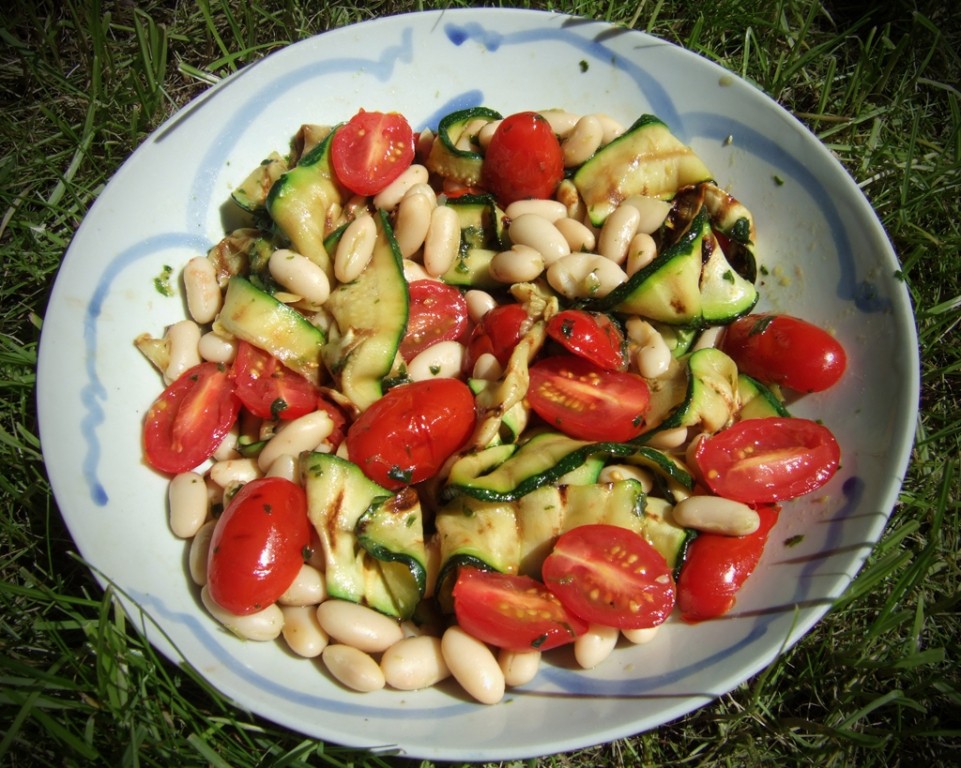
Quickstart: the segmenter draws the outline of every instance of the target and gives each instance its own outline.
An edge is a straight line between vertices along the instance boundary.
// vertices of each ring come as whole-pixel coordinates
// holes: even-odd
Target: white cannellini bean
[[[600,120],[594,115],[585,115],[578,120],[571,131],[561,143],[565,167],[570,168],[580,165],[590,158],[602,144],[604,136],[604,130]]]
[[[473,370],[471,374],[473,378],[482,379],[489,381],[495,381],[500,378],[503,373],[503,367],[497,359],[495,355],[486,352],[481,354],[475,362]]]
[[[393,211],[410,188],[416,184],[423,184],[428,182],[429,174],[426,167],[415,162],[407,168],[393,181],[373,198],[373,204],[376,210]]]
[[[363,271],[371,260],[376,239],[376,225],[372,216],[364,212],[353,220],[344,231],[338,243],[334,256],[334,272],[336,279],[342,283],[349,283],[356,279]]]
[[[222,293],[218,282],[216,269],[211,260],[204,256],[191,258],[184,267],[183,276],[188,312],[194,321],[202,325],[211,322],[219,312],[222,302]]]
[[[672,360],[672,354],[663,337],[648,321],[638,316],[633,316],[627,320],[625,326],[628,338],[638,346],[634,355],[636,368],[640,374],[646,378],[656,378],[666,373]]]
[[[710,327],[701,332],[692,348],[692,351],[708,348],[712,348],[716,347],[719,339],[724,330],[724,326]]]
[[[613,464],[604,467],[598,477],[598,482],[602,483],[619,482],[623,480],[630,479],[639,482],[645,494],[653,489],[653,478],[651,472],[644,468],[635,465],[627,464]]]
[[[282,286],[289,291],[316,305],[322,305],[330,295],[330,282],[326,272],[317,264],[301,254],[288,249],[277,249],[268,259],[268,268],[272,277]]]
[[[210,468],[208,476],[219,486],[225,489],[230,485],[246,483],[263,475],[255,458],[238,458],[215,462]]]
[[[192,320],[184,320],[173,324],[167,329],[165,336],[169,349],[168,363],[164,373],[165,383],[170,384],[186,371],[201,362],[199,347],[201,332],[200,326]]]
[[[370,692],[382,689],[386,683],[383,672],[375,659],[366,652],[348,645],[336,643],[329,644],[323,649],[321,656],[323,663],[332,676],[345,686],[359,692]]]
[[[477,139],[481,148],[485,149],[489,146],[494,134],[503,120],[489,120],[486,123],[477,134]]]
[[[504,211],[507,218],[513,220],[524,214],[533,214],[554,222],[567,216],[567,211],[565,206],[557,200],[536,198],[518,200],[510,203]]]
[[[169,518],[172,532],[180,538],[191,538],[195,535],[207,519],[210,511],[208,491],[203,476],[193,471],[176,474],[171,480],[168,487]]]
[[[539,669],[541,658],[541,652],[536,650],[524,651],[515,651],[500,649],[497,655],[498,663],[504,675],[505,685],[511,687],[522,685],[532,680],[536,675]]]
[[[497,301],[488,293],[479,289],[470,289],[465,294],[469,318],[474,324],[479,323],[483,316],[497,305]]]
[[[448,628],[444,633],[441,640],[443,657],[452,675],[466,692],[481,703],[493,704],[502,700],[505,690],[505,679],[496,657],[488,646],[470,635],[458,626],[454,625]]]
[[[555,134],[562,139],[568,135],[573,130],[581,116],[561,109],[547,109],[538,113],[547,120]]]
[[[602,146],[606,145],[623,134],[626,129],[623,124],[608,115],[601,113],[595,113],[594,116],[600,123],[603,131]]]
[[[292,482],[299,482],[300,468],[298,458],[289,454],[284,454],[277,457],[270,465],[265,475],[269,477],[281,477]]]
[[[625,639],[634,644],[644,644],[650,642],[656,635],[661,625],[657,625],[649,628],[631,629],[624,629],[620,632]]]
[[[209,546],[216,523],[216,520],[209,520],[201,527],[191,540],[188,555],[188,568],[191,579],[197,586],[203,586],[207,581],[207,565]]]
[[[263,642],[274,640],[280,636],[283,628],[284,617],[280,607],[275,604],[271,604],[259,611],[246,615],[240,616],[228,611],[215,602],[209,592],[209,585],[205,584],[201,590],[201,598],[204,605],[212,616],[225,627],[236,635],[244,639]]]
[[[431,129],[425,127],[416,137],[415,157],[424,162],[429,155],[435,136]]]
[[[423,247],[423,265],[429,275],[437,277],[447,272],[453,265],[459,250],[461,233],[459,216],[454,209],[445,205],[436,207],[432,212],[428,231]]]
[[[403,268],[405,280],[409,283],[419,280],[429,279],[435,280],[438,279],[428,273],[421,263],[409,259],[403,259]]]
[[[687,441],[688,430],[686,426],[681,426],[671,429],[661,430],[652,435],[646,440],[645,444],[651,447],[661,450],[672,450],[681,447]]]
[[[405,193],[404,198],[402,198],[401,203],[405,199],[417,195],[421,195],[426,196],[435,206],[437,203],[437,193],[429,183],[414,183]]]
[[[554,222],[555,226],[565,238],[572,252],[583,251],[587,252],[595,250],[597,239],[592,229],[577,219],[565,217]]]
[[[758,513],[747,505],[737,501],[716,496],[700,495],[693,495],[677,503],[673,508],[673,518],[678,525],[706,532],[735,536],[747,535],[757,530],[760,520]]]
[[[642,232],[637,232],[631,240],[628,246],[625,267],[627,274],[632,276],[655,260],[657,253],[657,247],[652,235]]]
[[[620,635],[620,630],[616,628],[597,624],[591,624],[586,632],[575,639],[574,644],[574,651],[575,659],[580,666],[585,669],[592,669],[605,660],[613,652]]]
[[[512,243],[516,245],[526,245],[540,252],[545,263],[549,265],[570,254],[570,248],[566,240],[553,223],[542,217],[534,214],[523,214],[510,222],[508,233]]]
[[[636,233],[640,218],[640,214],[637,209],[630,206],[620,205],[609,215],[602,226],[598,240],[598,252],[602,255],[620,265],[626,262],[628,255],[629,246]]]
[[[409,691],[427,688],[450,676],[450,671],[443,657],[440,638],[428,635],[406,637],[394,644],[383,653],[380,663],[387,685],[395,689]]]
[[[241,432],[239,423],[235,422],[216,448],[211,458],[216,462],[240,458],[241,454],[237,451],[237,447]]]
[[[332,433],[334,425],[327,411],[318,410],[297,418],[284,424],[261,450],[257,460],[259,469],[265,473],[278,457],[285,454],[297,456],[302,452],[316,448]]]
[[[657,198],[640,195],[631,195],[621,203],[634,207],[641,214],[637,231],[649,234],[653,234],[660,228],[672,207],[670,202]]]
[[[570,299],[605,296],[612,290],[626,280],[626,275],[622,269],[612,261],[598,254],[576,253],[563,257],[547,267],[547,282],[558,292]]]
[[[568,217],[582,222],[586,216],[586,206],[577,189],[573,182],[569,179],[563,179],[558,185],[554,197],[566,207]]]
[[[235,359],[237,348],[236,340],[226,338],[215,332],[210,331],[202,335],[198,343],[198,351],[202,359],[206,361],[224,364],[231,362]]]
[[[430,224],[432,211],[436,206],[436,201],[423,194],[407,194],[401,201],[397,209],[397,215],[394,230],[395,239],[403,258],[409,258],[419,250],[424,243]]]
[[[416,355],[408,365],[408,376],[414,381],[423,381],[438,378],[455,378],[460,376],[466,363],[467,349],[463,344],[452,340],[445,340],[434,343]]]
[[[323,602],[317,607],[318,620],[326,632],[339,643],[345,644],[369,653],[380,653],[403,638],[403,631],[398,621],[365,606],[339,599],[331,599]]]
[[[502,283],[509,284],[534,281],[545,269],[545,260],[539,251],[529,246],[515,243],[510,250],[498,252],[491,260],[489,267],[489,272],[492,278]]]
[[[291,651],[304,658],[314,658],[320,655],[329,643],[329,638],[320,625],[316,616],[316,610],[311,606],[291,605],[285,606],[280,606],[284,617],[282,633],[283,637]]]
[[[463,129],[455,145],[459,150],[475,152],[477,149],[479,132],[486,126],[489,121],[484,118],[474,118],[464,125]]]
[[[291,584],[279,598],[277,602],[282,606],[315,606],[327,599],[325,576],[319,569],[307,563],[303,563]]]

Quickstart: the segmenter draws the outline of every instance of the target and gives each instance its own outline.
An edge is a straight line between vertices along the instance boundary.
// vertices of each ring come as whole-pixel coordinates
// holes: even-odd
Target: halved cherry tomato
[[[409,284],[409,316],[406,334],[400,345],[400,354],[408,362],[420,352],[439,341],[448,340],[463,340],[468,328],[468,312],[466,300],[459,290],[440,281],[423,279],[414,281]]]
[[[701,440],[694,450],[694,462],[704,482],[714,494],[749,504],[767,503],[792,499],[818,489],[830,480],[839,468],[840,448],[829,428],[811,420],[793,417],[771,417],[740,421],[718,433]]]
[[[470,567],[460,567],[453,591],[454,609],[458,624],[469,634],[481,641],[503,649],[517,651],[548,650],[571,642],[587,631],[587,623],[564,608],[561,602],[541,583],[527,576],[507,574]]]
[[[755,314],[740,318],[727,327],[720,342],[720,348],[736,362],[739,370],[767,384],[778,384],[803,393],[823,391],[834,385],[844,373],[847,361],[844,349],[834,337],[819,327],[801,319],[787,315]]]
[[[242,340],[238,344],[236,357],[231,370],[231,376],[235,383],[237,395],[246,409],[259,418],[288,420],[298,418],[316,409],[319,391],[313,384],[301,375],[287,368],[269,353]]]
[[[675,585],[671,570],[663,556],[640,534],[622,527],[602,524],[589,524],[573,528],[560,536],[542,566],[542,576],[545,584],[569,611],[588,622],[624,629],[650,628],[664,623],[675,605]]]
[[[522,112],[504,118],[495,131],[485,152],[483,164],[482,179],[484,186],[493,193],[502,207],[521,199],[551,197],[564,174],[564,159],[560,144],[549,123],[544,117],[534,112]]]
[[[412,129],[405,117],[398,113],[369,112],[362,109],[345,124],[337,129],[331,141],[331,162],[337,179],[351,191],[359,195],[371,196],[381,191],[411,165],[415,152],[415,143]]]
[[[346,437],[347,419],[345,408],[338,404],[330,394],[330,390],[322,388],[316,402],[316,409],[326,411],[333,423],[332,433],[324,440],[332,446],[334,452]]]
[[[523,335],[524,330],[528,322],[528,314],[521,304],[503,304],[495,307],[486,313],[472,331],[468,344],[468,370],[472,370],[478,358],[484,353],[493,354],[502,366],[506,366],[513,351]]]
[[[192,470],[212,455],[236,420],[240,406],[228,368],[212,362],[203,362],[189,369],[167,387],[148,409],[144,426],[144,446],[146,459],[151,466],[163,472],[174,474]]]
[[[217,604],[236,615],[245,615],[261,610],[276,601],[289,587],[297,575],[311,542],[311,527],[308,520],[306,494],[301,486],[282,477],[264,477],[247,482],[232,499],[215,525],[208,554],[207,570],[209,594]]]
[[[625,352],[625,339],[620,329],[607,314],[570,309],[559,312],[550,318],[547,325],[547,334],[571,352],[592,362],[605,370],[624,370],[628,367]]]
[[[684,621],[694,622],[720,616],[728,612],[735,605],[736,594],[756,568],[769,534],[778,517],[778,507],[771,505],[762,505],[756,508],[760,518],[759,528],[753,533],[739,537],[710,533],[700,533],[688,546],[677,584],[677,603]]]
[[[559,355],[541,360],[530,368],[530,382],[527,395],[531,408],[550,425],[572,437],[585,440],[627,441],[639,436],[645,425],[644,416],[648,408],[650,396],[647,384],[643,378],[633,373],[603,370],[585,359],[571,355]]]
[[[360,467],[368,478],[388,489],[395,490],[424,480],[434,475],[449,456],[466,443],[473,431],[476,420],[473,395],[467,385],[456,379],[432,379],[400,385],[390,390],[360,415],[349,428],[346,439],[348,458]]]

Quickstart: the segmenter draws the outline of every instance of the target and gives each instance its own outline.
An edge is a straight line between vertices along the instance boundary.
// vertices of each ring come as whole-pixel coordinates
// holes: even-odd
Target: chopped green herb
[[[174,295],[174,290],[171,284],[171,279],[173,272],[173,268],[168,265],[164,265],[160,273],[154,279],[154,287],[157,292],[166,297],[170,297]]]

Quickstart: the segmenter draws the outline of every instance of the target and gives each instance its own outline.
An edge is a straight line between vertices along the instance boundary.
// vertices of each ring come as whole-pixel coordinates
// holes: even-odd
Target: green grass
[[[800,0],[637,0],[514,4],[565,11],[639,28],[688,47],[748,78],[801,118],[838,155],[875,206],[897,250],[916,310],[922,354],[922,407],[912,465],[886,534],[855,582],[816,629],[761,674],[699,711],[649,733],[579,752],[527,761],[530,766],[724,765],[813,764],[824,766],[949,765],[961,762],[961,622],[959,618],[959,482],[961,478],[961,360],[957,343],[961,301],[961,13],[936,0],[885,3]],[[6,10],[0,35],[0,490],[0,765],[319,765],[342,766],[418,765],[315,742],[231,708],[195,674],[159,658],[77,559],[47,484],[38,441],[33,391],[37,341],[48,290],[76,226],[114,170],[153,128],[215,81],[292,41],[372,16],[462,3],[375,2],[311,3],[292,0],[97,2],[47,0]]]

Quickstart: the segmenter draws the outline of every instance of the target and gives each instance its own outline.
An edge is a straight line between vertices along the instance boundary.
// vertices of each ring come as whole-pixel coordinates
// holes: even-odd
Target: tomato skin
[[[829,388],[838,382],[845,371],[847,363],[846,353],[841,345],[831,334],[804,320],[787,315],[753,314],[738,319],[725,328],[719,347],[734,360],[739,370],[767,384],[778,384],[802,393],[820,392]]]
[[[189,369],[167,387],[148,409],[144,424],[144,449],[147,462],[157,470],[172,474],[192,470],[212,455],[236,420],[240,406],[228,368],[212,362],[203,362]]]
[[[646,381],[634,373],[603,370],[586,359],[571,355],[558,355],[541,360],[529,368],[530,380],[527,397],[532,409],[551,426],[574,438],[586,440],[624,442],[635,438],[643,431],[645,424],[644,416],[649,406],[650,394]]]
[[[759,528],[753,533],[739,537],[710,533],[699,533],[688,547],[677,582],[677,604],[683,619],[691,623],[720,616],[728,612],[735,604],[736,594],[756,568],[771,530],[778,519],[778,508],[773,505],[761,505],[756,508],[760,518]]]
[[[407,363],[421,352],[439,341],[450,340],[464,341],[469,325],[467,303],[460,291],[453,287],[438,281],[425,279],[413,281],[409,285],[410,305],[409,316],[406,334],[400,346],[400,353]]]
[[[542,566],[542,576],[546,585],[569,611],[588,622],[624,629],[650,628],[664,623],[675,605],[675,585],[671,569],[662,555],[640,534],[622,527],[603,524],[588,524],[571,529],[560,536]]]
[[[484,186],[494,194],[500,204],[505,207],[516,200],[551,197],[564,174],[564,160],[561,146],[550,125],[544,117],[534,112],[523,112],[505,117],[495,131],[484,155],[482,178]]]
[[[291,420],[307,414],[316,409],[318,390],[313,384],[301,375],[287,368],[269,353],[241,339],[238,344],[237,354],[231,369],[231,376],[234,381],[237,395],[244,407],[254,415],[266,419]]]
[[[249,615],[275,602],[293,582],[304,560],[304,554],[311,542],[311,527],[308,519],[306,493],[300,485],[280,477],[264,477],[247,482],[233,498],[216,523],[211,539],[207,565],[209,594],[217,604],[236,615]]]
[[[468,371],[472,370],[474,365],[482,354],[492,354],[502,366],[506,366],[514,349],[522,337],[528,322],[528,316],[524,307],[518,304],[503,304],[495,307],[486,313],[473,330],[468,342]]]
[[[527,576],[507,574],[470,567],[460,567],[453,590],[454,608],[458,624],[469,634],[477,639],[496,647],[514,651],[547,650],[572,642],[587,631],[588,626],[583,620],[567,611],[559,600],[541,583]]]
[[[358,195],[371,196],[382,190],[410,166],[414,158],[416,148],[413,130],[404,116],[398,113],[369,112],[362,109],[345,124],[337,128],[331,140],[331,162],[337,179],[348,189]]]
[[[770,417],[740,421],[719,433],[700,440],[694,451],[694,463],[704,482],[714,494],[749,504],[768,503],[789,500],[814,491],[829,481],[837,471],[840,461],[840,448],[831,431],[815,421],[793,417]]]
[[[549,320],[546,329],[549,336],[562,345],[571,353],[583,357],[603,369],[623,371],[627,369],[627,360],[624,352],[626,344],[623,334],[616,324],[605,314],[570,309],[559,312]]]
[[[467,385],[456,379],[433,379],[400,385],[390,390],[360,415],[348,430],[346,441],[349,460],[359,465],[368,478],[390,490],[396,490],[432,477],[451,454],[464,445],[472,434],[476,420],[473,395]]]

